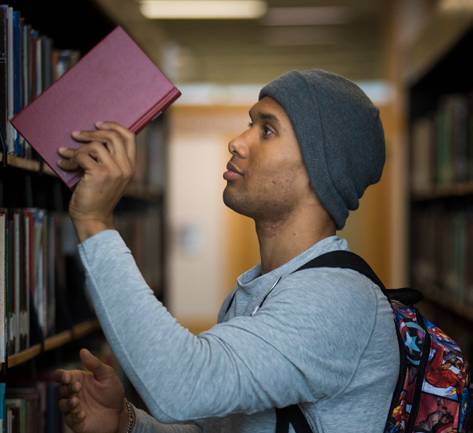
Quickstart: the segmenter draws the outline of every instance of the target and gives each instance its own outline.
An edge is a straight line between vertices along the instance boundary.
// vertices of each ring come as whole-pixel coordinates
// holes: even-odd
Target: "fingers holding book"
[[[105,165],[118,171],[118,169],[108,150],[104,146],[101,142],[93,141],[82,145],[78,149],[66,148],[59,148],[58,152],[62,157],[58,164],[62,169],[74,171],[80,168],[90,171],[96,167],[96,164]]]
[[[99,129],[95,131],[73,131],[71,134],[75,140],[84,143],[77,149],[60,147],[57,151],[63,159],[58,162],[58,165],[65,170],[76,170],[80,167],[91,170],[94,166],[93,162],[100,164],[105,164],[114,170],[118,168],[125,177],[130,177],[134,174],[134,170],[136,158],[136,149],[135,134],[128,129],[116,122],[97,122],[96,125]]]
[[[104,134],[110,138],[113,149],[120,157],[123,161],[125,154],[128,158],[128,162],[134,170],[136,159],[136,149],[135,134],[127,128],[116,122],[109,121],[107,122],[96,122],[95,124]],[[117,140],[112,140],[114,136]],[[118,148],[117,145],[123,145]]]

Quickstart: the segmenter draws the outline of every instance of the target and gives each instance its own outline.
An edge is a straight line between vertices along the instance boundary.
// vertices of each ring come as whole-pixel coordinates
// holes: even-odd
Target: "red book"
[[[150,59],[121,26],[118,26],[26,107],[10,119],[11,123],[62,180],[72,189],[82,176],[82,170],[71,172],[62,170],[56,163],[60,158],[56,150],[62,146],[78,148],[81,144],[70,136],[73,130],[96,130],[95,121],[114,121],[126,127],[136,134],[150,121],[156,117],[182,94]]]

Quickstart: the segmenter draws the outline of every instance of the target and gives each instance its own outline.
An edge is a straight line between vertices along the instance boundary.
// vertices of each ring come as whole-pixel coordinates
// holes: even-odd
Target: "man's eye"
[[[273,130],[266,125],[262,125],[261,127],[262,129],[262,136],[265,138],[269,136],[269,135],[273,133]],[[249,129],[250,128],[254,126],[254,123],[250,121],[248,124]]]
[[[263,127],[263,136],[266,137],[271,133],[272,135],[273,131],[270,128],[265,125]]]

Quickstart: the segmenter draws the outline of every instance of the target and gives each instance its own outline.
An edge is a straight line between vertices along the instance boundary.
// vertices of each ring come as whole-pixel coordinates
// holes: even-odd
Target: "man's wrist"
[[[115,229],[115,228],[112,222],[107,222],[96,220],[73,220],[73,222],[76,232],[78,238],[81,243],[90,237],[104,230],[109,229]]]
[[[119,424],[118,428],[117,433],[132,433],[135,422],[135,414],[133,408],[129,402],[125,398],[123,402],[123,406],[119,416]]]

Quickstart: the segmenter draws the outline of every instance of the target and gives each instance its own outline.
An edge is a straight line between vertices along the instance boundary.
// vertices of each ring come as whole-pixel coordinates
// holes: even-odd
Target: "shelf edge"
[[[85,321],[74,326],[72,330],[67,330],[47,338],[44,343],[44,351],[50,351],[63,346],[68,343],[82,338],[90,334],[95,331],[100,329],[100,323],[95,319],[87,321]],[[8,367],[13,367],[26,362],[34,358],[42,353],[40,344],[37,344],[27,349],[8,357]]]

